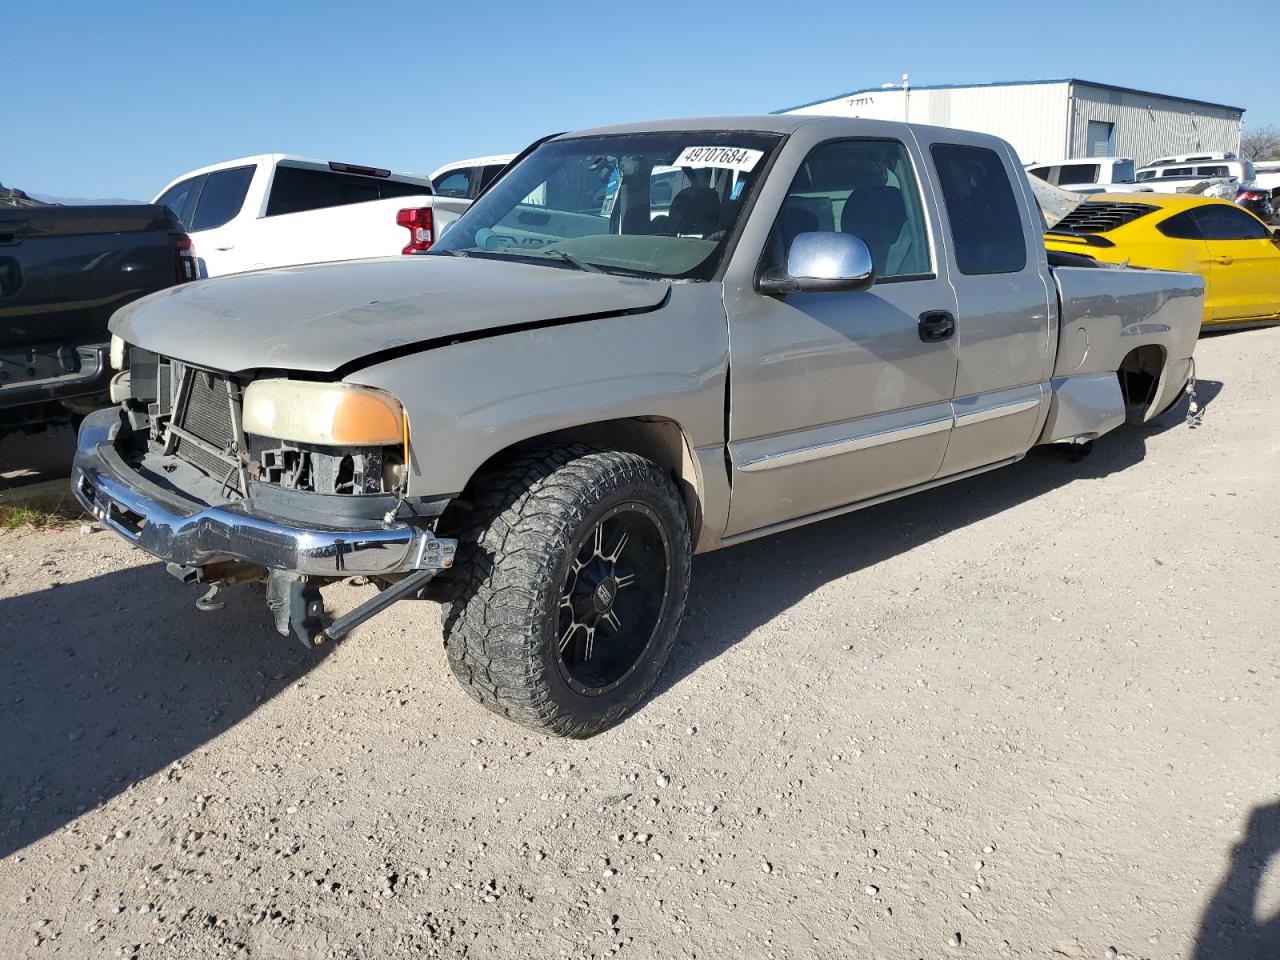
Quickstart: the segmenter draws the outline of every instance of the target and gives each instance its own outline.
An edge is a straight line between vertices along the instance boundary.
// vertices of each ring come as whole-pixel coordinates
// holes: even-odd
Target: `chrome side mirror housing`
[[[761,293],[779,295],[800,292],[829,292],[866,290],[875,282],[874,265],[870,251],[862,239],[848,233],[829,231],[799,233],[791,243],[785,271],[772,271],[759,279],[757,287]]]

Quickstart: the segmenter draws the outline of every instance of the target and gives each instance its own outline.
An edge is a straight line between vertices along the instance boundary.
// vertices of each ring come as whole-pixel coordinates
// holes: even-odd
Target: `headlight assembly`
[[[242,414],[245,433],[303,443],[346,446],[369,446],[401,444],[406,431],[401,404],[391,395],[378,389],[348,384],[276,379],[254,381],[244,390]]]

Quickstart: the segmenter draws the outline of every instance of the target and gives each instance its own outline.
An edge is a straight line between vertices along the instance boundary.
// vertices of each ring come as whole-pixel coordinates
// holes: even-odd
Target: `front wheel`
[[[635,454],[574,446],[539,449],[519,456],[480,480],[469,519],[463,524],[451,598],[445,604],[445,634],[450,666],[467,691],[484,706],[527,726],[561,736],[586,737],[607,728],[637,706],[655,682],[667,658],[683,616],[691,568],[691,540],[686,513],[674,484],[654,463]]]

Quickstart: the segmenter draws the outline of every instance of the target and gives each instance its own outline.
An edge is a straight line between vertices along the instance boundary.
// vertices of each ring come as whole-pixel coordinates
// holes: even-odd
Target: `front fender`
[[[723,444],[728,342],[726,320],[719,283],[690,283],[674,285],[669,302],[658,311],[549,326],[469,340],[390,360],[349,374],[346,381],[383,388],[399,398],[407,410],[410,427],[410,493],[411,497],[460,493],[476,470],[497,453],[530,438],[599,421],[637,417],[662,417],[680,424],[694,450]]]

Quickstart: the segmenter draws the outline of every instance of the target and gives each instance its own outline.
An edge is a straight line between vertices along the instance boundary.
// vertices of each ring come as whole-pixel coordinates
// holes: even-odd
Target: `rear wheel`
[[[480,481],[473,508],[459,533],[459,555],[445,612],[445,633],[450,666],[467,691],[484,706],[525,725],[562,736],[587,737],[611,725],[635,707],[653,685],[669,653],[683,615],[691,565],[690,533],[683,505],[671,480],[652,462],[633,454],[575,446],[539,449],[519,456]]]

